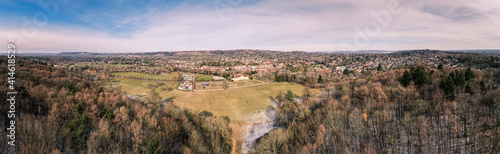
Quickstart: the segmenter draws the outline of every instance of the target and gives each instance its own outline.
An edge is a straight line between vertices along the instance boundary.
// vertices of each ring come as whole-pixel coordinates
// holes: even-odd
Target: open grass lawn
[[[204,81],[198,81],[200,82],[196,82],[196,85],[197,91],[202,90],[222,90],[224,89],[223,84],[217,83],[218,82]],[[202,83],[211,83],[210,86],[208,86],[204,88],[203,89]]]
[[[265,82],[258,80],[242,80],[238,81],[228,82],[228,86],[231,87],[236,87],[247,86],[257,84],[261,84]]]
[[[117,79],[113,82],[113,86],[120,86],[123,92],[124,91],[128,95],[146,96],[150,94],[150,90],[147,85],[150,84],[154,85],[158,82],[154,81],[147,81],[143,80],[129,79],[126,78],[122,79]],[[161,93],[162,92],[164,92],[160,89],[164,86],[168,86],[174,89],[173,91],[177,90],[178,83],[166,82],[162,82],[166,85],[158,86],[156,90]]]
[[[173,99],[175,105],[195,111],[201,111],[206,110],[213,113],[217,116],[229,116],[232,122],[242,123],[246,120],[241,118],[242,117],[249,115],[255,112],[262,111],[271,105],[270,96],[275,97],[280,90],[284,92],[291,90],[298,95],[302,95],[304,87],[298,84],[268,82],[261,85],[251,86],[249,87],[235,88],[219,91],[198,91],[194,92],[190,91],[182,91],[176,90],[177,83],[170,83],[166,82],[165,84],[176,88],[172,91],[162,91],[158,89],[157,90],[163,99]],[[154,84],[157,82],[131,79],[117,79],[113,86],[121,86],[122,91],[124,91],[129,95],[149,95],[150,90],[147,87],[148,84]],[[319,90],[313,90],[314,92],[318,92]]]
[[[209,81],[213,80],[213,76],[209,75],[204,75],[206,76],[202,76],[198,77],[199,78],[195,81]]]
[[[187,108],[196,111],[200,111],[207,110],[219,116],[229,116],[232,122],[240,123],[244,123],[246,119],[241,118],[259,111],[262,111],[272,104],[269,97],[273,97],[277,95],[279,91],[286,92],[287,90],[291,90],[298,95],[302,95],[304,89],[302,85],[285,83],[266,83],[266,84],[255,86],[231,89],[220,91],[206,91],[186,92],[176,91],[163,93],[159,93],[163,96],[169,97],[174,96],[174,104],[183,108]]]
[[[135,77],[144,78],[149,79],[147,78],[154,79],[162,79],[171,80],[175,80],[175,77],[177,77],[177,73],[176,72],[172,72],[168,74],[163,74],[157,75],[147,74],[135,72],[116,72],[111,74],[114,74],[112,75],[127,77]]]
[[[131,95],[147,95],[149,94],[149,90],[147,86],[149,84],[154,84],[157,82],[153,81],[147,81],[141,80],[129,79],[123,78],[125,79],[116,79],[115,82],[112,83],[114,87],[115,86],[121,86],[122,91],[126,92],[126,94]]]

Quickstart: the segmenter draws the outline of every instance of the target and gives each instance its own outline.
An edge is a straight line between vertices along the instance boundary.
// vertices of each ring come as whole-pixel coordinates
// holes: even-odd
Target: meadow
[[[210,75],[206,75],[198,77],[197,81],[212,81],[213,79],[214,78]]]
[[[119,76],[119,77],[134,78],[152,79],[172,80],[175,80],[178,75],[177,72],[173,72],[166,74],[165,73],[163,74],[157,75],[149,74],[134,72],[114,72],[116,73],[112,73],[112,75]]]
[[[174,104],[182,108],[186,108],[195,111],[207,111],[211,112],[216,116],[227,116],[234,122],[243,122],[246,120],[240,118],[251,114],[255,112],[262,111],[271,105],[270,97],[275,97],[280,92],[285,92],[288,90],[292,90],[296,95],[301,96],[303,93],[304,88],[302,85],[290,83],[281,83],[258,81],[239,81],[235,82],[230,82],[231,87],[227,90],[205,91],[200,90],[195,92],[189,91],[181,91],[177,90],[178,83],[163,82],[167,85],[175,89],[171,91],[164,91],[157,89],[158,92],[163,100],[172,99]],[[123,91],[130,95],[135,95],[144,97],[150,94],[149,93],[148,84],[156,84],[156,81],[150,81],[122,78],[118,78],[113,82],[113,86],[120,86]],[[258,85],[249,85],[248,82],[255,82],[260,84]],[[242,85],[242,87],[238,87],[235,85]],[[313,92],[317,92],[320,90],[313,90]]]

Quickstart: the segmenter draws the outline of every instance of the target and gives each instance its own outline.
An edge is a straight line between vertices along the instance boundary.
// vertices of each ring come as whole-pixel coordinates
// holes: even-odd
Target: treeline
[[[459,62],[467,65],[482,69],[491,68],[500,68],[500,57],[494,56],[486,56],[474,53],[465,53],[457,57]]]
[[[245,65],[245,63],[238,61],[226,61],[222,62],[218,61],[206,61],[208,62],[202,61],[202,63],[198,65],[201,67],[202,66],[223,66],[228,67],[240,65]]]
[[[0,124],[0,145],[0,151],[8,153],[229,153],[233,146],[231,140],[231,131],[228,118],[218,117],[204,113],[200,114],[169,105],[161,106],[157,103],[146,103],[135,101],[120,93],[107,90],[96,83],[87,80],[78,73],[56,68],[40,63],[18,58],[16,64],[16,79],[15,86],[18,93],[16,100],[16,147],[8,146],[7,132],[6,128],[10,120],[7,116],[9,105],[4,101],[0,102]],[[7,90],[7,77],[6,56],[1,56],[0,61],[0,73],[2,85],[0,89],[0,93],[6,94]],[[6,95],[1,95],[1,99],[6,101]]]
[[[300,72],[288,72],[282,71],[276,72],[269,76],[265,76],[262,78],[267,78],[275,82],[291,82],[301,84],[305,86],[307,86],[311,88],[322,88],[326,86],[324,85],[327,85],[347,79],[349,79],[350,75],[355,76],[365,76],[369,75],[369,73],[363,72],[359,73],[352,70],[345,69],[343,74],[331,73],[322,73]],[[259,77],[259,74],[256,76]]]
[[[277,128],[257,140],[251,153],[498,153],[500,146],[500,73],[497,69],[484,71],[466,68],[457,69],[445,68],[438,69],[415,65],[409,70],[400,70],[385,72],[378,72],[369,76],[362,76],[356,79],[342,81],[325,89],[322,95],[317,99],[311,98],[301,102],[296,102],[292,99],[286,99],[290,94],[279,95],[275,98],[280,102],[277,108],[275,123]],[[449,89],[453,84],[455,88]]]
[[[168,82],[179,81],[178,78],[180,77],[176,76],[174,79],[170,79],[154,78],[141,77],[137,76],[127,76],[117,75],[113,75],[113,77],[121,78],[121,77],[125,78],[134,79],[141,80],[156,81],[163,81]]]

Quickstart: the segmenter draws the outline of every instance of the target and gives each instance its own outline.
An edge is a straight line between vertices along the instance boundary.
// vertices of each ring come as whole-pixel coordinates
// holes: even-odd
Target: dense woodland
[[[252,153],[398,153],[499,153],[500,147],[500,74],[498,70],[481,71],[469,68],[446,68],[441,65],[437,68],[432,68],[416,65],[406,69],[384,72],[380,71],[354,79],[341,81],[327,88],[319,99],[308,99],[299,103],[293,100],[294,95],[287,93],[276,97],[280,104],[277,108],[276,128],[257,141],[253,148]]]
[[[44,63],[18,58],[16,64],[16,80],[15,84],[18,95],[16,106],[17,119],[16,148],[7,146],[6,129],[9,120],[7,116],[8,104],[4,101],[0,105],[0,120],[1,124],[0,139],[0,151],[10,153],[14,152],[23,153],[116,153],[229,153],[232,147],[231,136],[231,131],[228,125],[230,119],[195,113],[169,105],[161,107],[154,103],[144,103],[135,101],[120,93],[107,91],[98,84],[85,79],[77,73],[48,66]],[[5,94],[8,86],[7,77],[6,56],[1,56],[0,61],[0,70],[1,82],[0,93]],[[0,95],[2,100],[6,100],[6,95]]]

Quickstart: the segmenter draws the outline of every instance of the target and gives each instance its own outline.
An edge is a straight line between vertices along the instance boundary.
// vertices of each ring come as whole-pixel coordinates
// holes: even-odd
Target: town
[[[63,53],[50,56],[52,66],[69,69],[78,69],[87,73],[93,74],[93,78],[98,79],[110,78],[111,72],[135,72],[156,75],[177,72],[190,73],[191,78],[179,76],[171,79],[160,79],[164,81],[190,81],[182,85],[189,87],[182,90],[191,90],[196,89],[192,82],[196,80],[195,76],[200,77],[209,75],[212,80],[218,81],[225,80],[229,81],[248,80],[283,81],[294,82],[315,87],[323,87],[332,81],[347,77],[354,78],[360,75],[365,75],[371,72],[383,70],[387,71],[408,68],[415,64],[436,68],[440,65],[455,68],[464,66],[464,54],[459,52],[447,52],[432,50],[409,51],[388,53],[377,53],[367,54],[353,53],[349,54],[335,53],[280,52],[276,51],[246,50],[230,50],[232,51],[160,52],[155,53],[113,54],[73,53]],[[476,69],[491,69],[496,67],[476,65]],[[47,57],[35,57],[35,59],[42,60]]]

